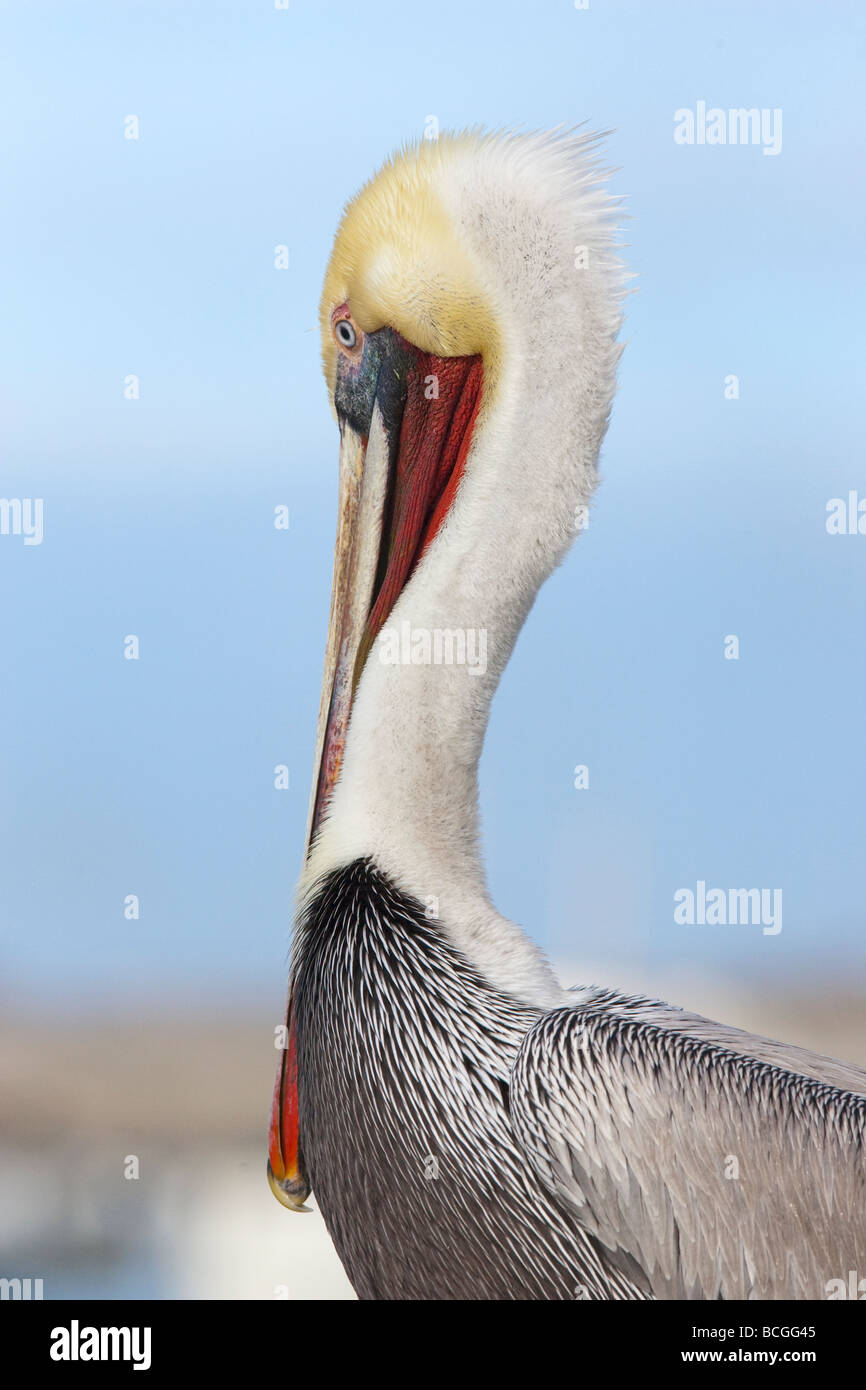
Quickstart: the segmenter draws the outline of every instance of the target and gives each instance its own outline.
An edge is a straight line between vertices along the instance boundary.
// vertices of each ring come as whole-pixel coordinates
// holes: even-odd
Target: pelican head
[[[340,432],[338,534],[302,901],[329,870],[366,857],[437,916],[462,951],[496,984],[530,1003],[547,1006],[561,998],[560,986],[539,950],[492,908],[485,887],[477,835],[477,767],[492,693],[537,590],[571,543],[596,481],[597,461],[615,385],[623,278],[612,228],[615,201],[605,192],[590,137],[468,132],[410,146],[391,158],[346,208],[324,281],[320,318],[325,379]],[[276,1091],[271,1151],[274,1190],[296,1208],[305,1193],[296,1158],[295,1103],[287,1098],[290,1049]],[[303,910],[294,949],[303,949]]]

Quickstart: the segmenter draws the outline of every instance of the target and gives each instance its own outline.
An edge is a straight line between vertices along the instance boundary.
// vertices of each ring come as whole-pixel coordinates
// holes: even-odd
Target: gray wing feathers
[[[523,1042],[512,1073],[511,1112],[515,1131],[537,1176],[605,1248],[610,1258],[652,1295],[670,1298],[826,1298],[828,1281],[847,1278],[851,1269],[866,1275],[866,1097],[770,1062],[790,1050],[741,1032],[736,1050],[708,1037],[736,1033],[660,1005],[608,996],[585,1007],[559,1010],[542,1018]],[[825,1060],[795,1049],[801,1068],[810,1057],[817,1073]]]
[[[644,998],[620,996],[609,991],[596,991],[594,1001],[612,1004],[617,1013],[713,1043],[726,1049],[782,1069],[819,1080],[839,1089],[866,1095],[866,1071],[851,1064],[792,1045],[765,1038],[727,1025],[723,1025],[673,1006]]]

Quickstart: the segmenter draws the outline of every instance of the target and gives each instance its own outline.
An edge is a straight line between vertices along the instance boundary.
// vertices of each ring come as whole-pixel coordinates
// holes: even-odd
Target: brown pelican
[[[537,591],[574,538],[576,510],[589,504],[615,384],[623,278],[611,225],[615,216],[587,137],[464,134],[424,143],[395,155],[348,206],[334,241],[321,307],[325,376],[341,434],[338,538],[315,779],[291,970],[287,1042],[274,1096],[268,1177],[280,1202],[297,1210],[312,1188],[349,1279],[362,1298],[824,1298],[830,1282],[866,1269],[866,1072],[709,1021],[664,1004],[591,986],[566,993],[537,947],[490,904],[479,850],[477,768],[491,697]]]

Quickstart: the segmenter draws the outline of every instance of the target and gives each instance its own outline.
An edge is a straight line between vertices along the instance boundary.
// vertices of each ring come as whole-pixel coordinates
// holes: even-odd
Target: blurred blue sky
[[[329,594],[336,483],[336,438],[319,372],[315,307],[340,207],[396,143],[422,133],[429,114],[444,126],[587,123],[608,129],[615,190],[629,195],[628,258],[640,279],[628,306],[627,348],[591,526],[538,601],[496,702],[481,774],[487,858],[494,899],[559,957],[640,969],[670,965],[714,975],[863,977],[864,923],[866,536],[828,536],[826,500],[866,486],[863,452],[863,17],[855,3],[640,3],[502,0],[347,3],[92,3],[5,6],[4,223],[3,497],[44,497],[44,543],[1,535],[3,696],[0,999],[84,1005],[137,993],[282,996],[291,897],[301,854]],[[675,926],[672,894],[701,878],[711,886],[783,888],[784,928]],[[674,144],[674,111],[708,105],[783,109],[783,151]],[[276,763],[290,766],[290,791],[272,789]],[[727,633],[740,636],[740,661],[722,659]],[[590,790],[573,789],[575,764],[590,765]],[[124,400],[126,374],[140,376],[141,400]],[[292,511],[288,533],[271,524],[277,503]],[[140,661],[123,659],[126,634],[139,635]],[[123,899],[140,895],[141,919],[125,921]],[[290,269],[274,270],[274,245],[290,247]],[[723,398],[727,374],[739,375],[740,400]],[[124,117],[139,117],[140,139],[124,140]]]

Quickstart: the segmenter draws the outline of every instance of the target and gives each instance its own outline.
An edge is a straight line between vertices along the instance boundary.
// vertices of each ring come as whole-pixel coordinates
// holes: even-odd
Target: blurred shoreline
[[[318,1213],[295,1217],[275,1203],[265,1179],[268,1116],[277,1055],[263,1009],[190,1001],[187,1007],[130,999],[108,1011],[42,1016],[32,1009],[6,1010],[0,1034],[0,1276],[44,1279],[44,1298],[225,1298],[345,1299],[354,1297]],[[745,985],[670,975],[628,980],[618,971],[617,987],[653,994],[723,1021],[866,1066],[865,1000],[842,983],[786,981]],[[610,979],[610,972],[589,973],[562,968],[561,978]]]

